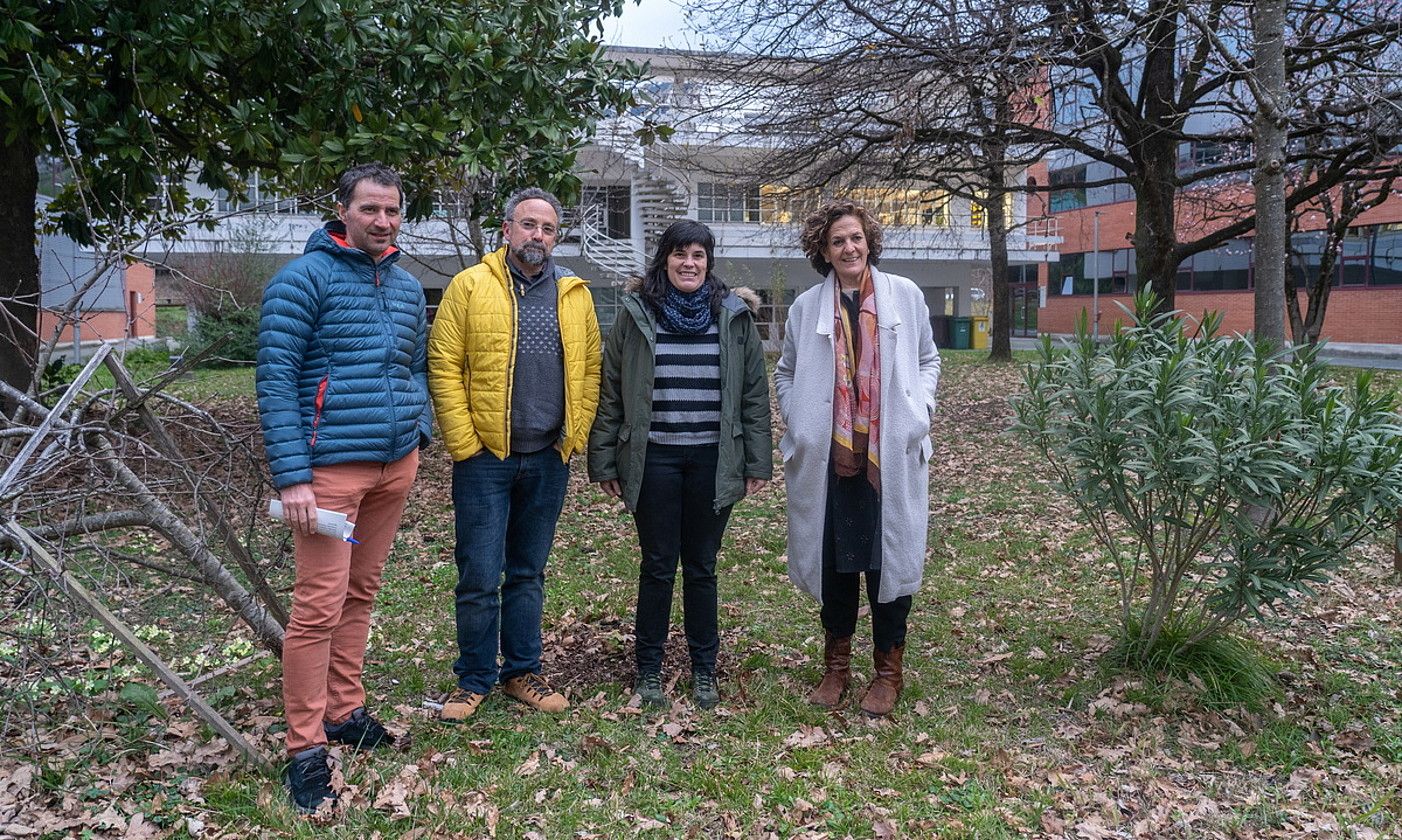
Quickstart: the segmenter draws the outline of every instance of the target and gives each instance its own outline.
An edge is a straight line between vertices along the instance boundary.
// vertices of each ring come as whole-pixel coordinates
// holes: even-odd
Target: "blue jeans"
[[[502,461],[488,451],[454,463],[452,489],[455,514],[457,583],[455,591],[455,616],[459,655],[453,667],[460,688],[485,695],[496,682],[503,682],[519,675],[540,672],[541,628],[544,593],[544,571],[565,495],[569,469],[553,447],[527,455],[512,454]],[[498,668],[498,640],[503,662]]]

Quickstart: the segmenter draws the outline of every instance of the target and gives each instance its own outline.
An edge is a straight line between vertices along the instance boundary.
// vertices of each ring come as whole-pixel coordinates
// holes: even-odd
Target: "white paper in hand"
[[[354,541],[352,536],[354,528],[354,523],[349,521],[347,515],[343,513],[317,508],[316,513],[316,529],[317,533],[346,541]],[[271,517],[281,520],[286,520],[281,500],[274,499],[269,501],[269,513]]]

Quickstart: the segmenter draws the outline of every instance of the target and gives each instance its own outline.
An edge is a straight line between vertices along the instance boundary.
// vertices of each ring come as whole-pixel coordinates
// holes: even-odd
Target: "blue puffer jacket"
[[[312,481],[312,467],[354,461],[389,463],[403,457],[428,440],[432,419],[426,376],[426,309],[422,286],[409,272],[395,266],[399,252],[393,249],[377,265],[367,254],[346,244],[343,224],[333,221],[310,237],[303,255],[284,267],[265,288],[261,313],[256,383],[265,447],[274,486],[279,489]]]

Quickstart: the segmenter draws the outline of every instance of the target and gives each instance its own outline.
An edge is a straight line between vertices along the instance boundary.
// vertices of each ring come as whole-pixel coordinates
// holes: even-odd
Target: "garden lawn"
[[[51,826],[85,813],[93,836],[500,837],[504,838],[675,837],[1378,837],[1402,835],[1402,593],[1387,541],[1369,545],[1314,600],[1243,634],[1278,675],[1278,691],[1254,703],[1212,707],[1199,685],[1113,671],[1101,662],[1114,641],[1117,596],[1113,574],[1029,450],[1005,433],[1021,368],[988,364],[980,352],[945,352],[931,476],[931,538],[924,585],[911,614],[904,697],[890,720],[864,719],[855,691],[842,711],[824,713],[803,700],[820,675],[822,636],[816,605],[786,580],[782,478],[736,507],[720,559],[722,706],[709,714],[692,707],[677,593],[665,678],[674,706],[663,714],[645,714],[630,703],[637,541],[629,515],[586,481],[578,458],[546,577],[545,672],[573,703],[562,717],[541,716],[494,692],[472,720],[441,725],[425,705],[452,686],[454,549],[448,459],[440,446],[428,451],[384,580],[365,672],[374,711],[413,736],[407,751],[340,755],[345,813],[334,827],[314,826],[293,814],[277,781],[244,768],[171,700],[153,718],[112,692],[96,702],[111,725],[72,718],[47,738],[39,759],[12,754],[0,760],[0,834],[8,803],[20,803],[10,825]],[[219,681],[218,706],[273,756],[281,753],[277,664],[264,657]],[[112,739],[101,764],[65,762],[64,738]],[[870,677],[870,631],[864,609],[853,653],[859,683]],[[236,387],[245,375],[194,386],[200,396]]]

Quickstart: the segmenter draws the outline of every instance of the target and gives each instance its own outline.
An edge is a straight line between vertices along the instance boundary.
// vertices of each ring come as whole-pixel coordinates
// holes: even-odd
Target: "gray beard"
[[[546,263],[547,255],[543,247],[535,244],[528,244],[512,250],[512,255],[523,264],[538,268]]]

